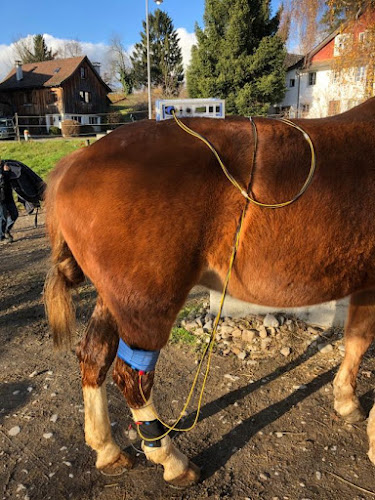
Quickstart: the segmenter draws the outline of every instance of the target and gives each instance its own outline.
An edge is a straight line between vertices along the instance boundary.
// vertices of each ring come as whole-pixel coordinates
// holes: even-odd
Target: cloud
[[[186,69],[190,62],[191,56],[191,50],[193,45],[196,44],[196,37],[195,33],[190,33],[184,28],[179,28],[175,31],[177,31],[180,41],[180,45],[182,52],[184,68]]]
[[[79,41],[82,48],[83,54],[87,55],[92,62],[100,62],[103,73],[109,70],[110,64],[110,46],[104,43],[93,43],[85,41]],[[0,45],[0,81],[7,75],[12,68],[17,57],[17,54],[14,43],[7,45]],[[177,32],[180,39],[180,43],[182,51],[184,67],[186,68],[190,60],[191,47],[196,42],[195,34],[187,32],[186,28],[177,28]],[[52,48],[52,52],[62,51],[66,45],[75,40],[57,38],[48,33],[43,35],[48,48]],[[29,35],[21,39],[32,43],[33,35]],[[128,47],[127,52],[129,54],[133,51],[134,45]]]

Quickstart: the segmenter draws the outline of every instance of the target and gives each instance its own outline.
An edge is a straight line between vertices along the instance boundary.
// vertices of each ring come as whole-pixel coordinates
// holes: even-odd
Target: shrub
[[[124,122],[124,118],[122,114],[120,112],[114,111],[115,112],[108,113],[105,117],[106,130],[107,129],[114,129]]]
[[[70,137],[79,136],[80,134],[80,130],[81,126],[79,122],[75,120],[65,120],[63,121],[62,122],[62,135],[65,137]]]
[[[56,136],[61,135],[61,129],[59,127],[55,126],[51,126],[49,129],[49,131],[50,135],[54,135]]]
[[[80,133],[83,135],[95,135],[96,132],[95,131],[94,127],[91,125],[82,125],[80,128]]]

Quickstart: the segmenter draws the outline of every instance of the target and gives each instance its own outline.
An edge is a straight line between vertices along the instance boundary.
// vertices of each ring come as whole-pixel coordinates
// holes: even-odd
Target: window
[[[335,37],[334,48],[334,56],[338,56],[342,55],[343,52],[349,48],[349,46],[351,39],[351,35],[347,34],[340,34]]]
[[[329,106],[328,111],[329,116],[338,114],[339,112],[340,114],[340,108],[341,106],[340,101],[336,100],[334,100],[329,102]]]
[[[289,87],[295,87],[295,79],[293,78],[292,77],[289,81]]]
[[[340,78],[340,71],[337,71],[333,70],[331,74],[331,77],[332,83],[337,84],[339,82]]]
[[[95,125],[99,124],[99,117],[95,116],[90,116],[89,119],[89,124],[91,125]]]
[[[365,66],[361,66],[354,69],[354,78],[355,82],[361,82],[364,80],[366,72],[366,68]]]
[[[26,106],[31,106],[32,104],[32,91],[26,91],[25,93],[24,91],[23,98],[24,102],[22,103]]]
[[[50,91],[50,102],[53,103],[57,102],[58,100],[57,92],[55,91]]]
[[[80,99],[82,102],[89,103],[91,102],[91,93],[89,92],[83,91],[79,91]]]
[[[308,113],[310,109],[310,105],[308,104],[302,104],[302,113],[308,114],[306,113]]]
[[[86,67],[82,66],[81,68],[80,66],[80,73],[81,79],[86,79],[87,75]]]
[[[308,81],[310,86],[316,84],[316,72],[310,72],[308,75]]]
[[[71,116],[71,120],[74,120],[80,123],[82,123],[82,117],[80,116]]]
[[[364,44],[368,42],[369,40],[369,32],[367,31],[363,31],[365,32],[360,32],[358,36],[358,39],[361,44]]]

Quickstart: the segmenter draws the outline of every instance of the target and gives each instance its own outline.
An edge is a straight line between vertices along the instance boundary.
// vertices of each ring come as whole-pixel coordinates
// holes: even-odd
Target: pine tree
[[[151,82],[153,86],[160,86],[165,96],[178,95],[183,79],[183,74],[182,55],[177,33],[174,28],[171,18],[163,11],[157,9],[154,14],[149,15],[150,57]],[[141,41],[135,45],[134,53],[131,57],[133,68],[133,73],[135,84],[139,86],[147,85],[147,48],[146,23],[143,21],[143,31],[141,34]]]
[[[43,35],[38,34],[33,37],[33,48],[30,47],[26,38],[15,43],[17,53],[23,64],[40,62],[54,59],[56,54],[53,53],[52,50],[47,48]]]
[[[192,51],[192,59],[187,75],[188,90],[191,97],[218,97],[226,99],[226,108],[229,113],[252,114],[266,113],[270,105],[282,99],[285,91],[285,71],[284,66],[285,50],[283,42],[277,34],[279,20],[278,15],[272,17],[270,13],[270,0],[206,0],[204,19],[205,28],[196,27],[197,44]]]

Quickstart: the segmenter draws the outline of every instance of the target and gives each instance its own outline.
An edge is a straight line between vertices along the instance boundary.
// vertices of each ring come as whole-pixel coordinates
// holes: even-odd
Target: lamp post
[[[148,0],[146,0],[146,27],[147,49],[147,70],[148,92],[148,118],[152,120],[152,111],[151,90],[151,78],[150,55],[150,51],[149,28],[149,4]],[[164,0],[154,0],[157,5],[160,5],[163,1]]]

